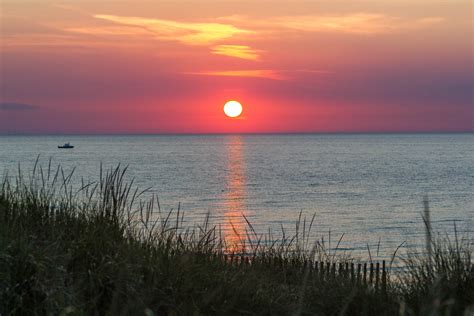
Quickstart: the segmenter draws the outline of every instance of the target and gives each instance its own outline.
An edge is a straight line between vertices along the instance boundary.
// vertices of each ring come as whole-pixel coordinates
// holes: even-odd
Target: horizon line
[[[366,135],[371,134],[375,135],[390,134],[473,134],[474,130],[468,130],[464,131],[363,131],[351,132],[347,131],[337,132],[209,132],[197,133],[185,132],[181,133],[177,132],[169,133],[144,133],[122,132],[114,133],[92,132],[79,132],[51,133],[0,133],[0,137],[5,136],[194,136],[203,136],[248,135],[358,135]]]

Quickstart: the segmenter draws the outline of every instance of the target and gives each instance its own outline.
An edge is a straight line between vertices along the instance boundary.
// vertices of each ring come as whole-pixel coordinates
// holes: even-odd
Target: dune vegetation
[[[84,183],[78,188],[72,185],[72,173],[66,174],[60,167],[54,168],[50,164],[44,169],[37,164],[25,177],[20,170],[15,177],[5,176],[0,191],[0,315],[83,315],[88,314],[109,315],[207,315],[220,314],[337,315],[474,315],[474,289],[473,246],[467,238],[430,237],[428,241],[429,256],[426,251],[395,255],[403,260],[404,268],[395,273],[389,263],[379,262],[380,271],[376,262],[361,262],[346,254],[341,256],[322,240],[310,243],[310,236],[313,219],[299,218],[295,235],[275,240],[256,233],[249,221],[246,236],[240,236],[240,249],[228,244],[217,226],[211,225],[208,217],[201,225],[185,228],[181,210],[162,212],[156,199],[140,202],[143,192],[124,180],[126,168],[119,167],[100,174],[97,182]]]

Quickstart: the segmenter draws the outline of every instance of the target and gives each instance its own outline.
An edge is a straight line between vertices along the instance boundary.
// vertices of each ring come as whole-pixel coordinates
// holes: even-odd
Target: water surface
[[[231,135],[145,136],[0,136],[0,172],[9,171],[14,174],[19,163],[28,171],[39,154],[44,165],[51,156],[53,163],[60,164],[67,170],[76,169],[77,181],[81,177],[92,180],[97,180],[100,163],[109,168],[118,164],[129,165],[128,175],[142,188],[152,187],[151,192],[158,195],[163,209],[177,208],[179,202],[189,225],[201,221],[208,211],[215,221],[221,223],[229,238],[235,238],[231,225],[243,234],[245,228],[242,213],[248,218],[259,232],[266,232],[270,226],[277,236],[282,224],[290,234],[301,210],[308,217],[317,214],[313,230],[316,236],[327,236],[329,229],[334,240],[339,234],[346,233],[341,247],[355,252],[365,252],[368,243],[373,250],[380,239],[381,257],[386,255],[404,240],[411,246],[421,245],[424,232],[421,217],[423,196],[429,196],[434,228],[440,232],[453,231],[453,221],[457,223],[458,230],[465,233],[473,232],[474,134],[385,134],[377,135]],[[76,147],[71,150],[60,150],[56,146],[70,141]]]

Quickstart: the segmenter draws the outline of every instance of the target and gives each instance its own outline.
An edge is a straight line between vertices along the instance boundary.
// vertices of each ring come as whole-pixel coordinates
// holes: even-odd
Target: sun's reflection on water
[[[246,203],[246,169],[243,137],[239,135],[231,135],[226,143],[227,160],[226,175],[226,186],[223,195],[223,205],[224,217],[222,223],[222,230],[227,246],[229,252],[242,252],[246,237],[246,222],[244,216],[248,217]]]

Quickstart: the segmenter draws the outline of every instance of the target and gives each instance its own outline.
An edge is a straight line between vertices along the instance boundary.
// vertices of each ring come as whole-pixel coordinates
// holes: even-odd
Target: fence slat
[[[383,260],[382,265],[382,290],[385,294],[386,293],[387,277],[386,264],[385,260]]]
[[[380,268],[380,263],[378,262],[376,263],[375,278],[375,287],[377,291],[379,289],[380,281],[380,276],[379,272]]]
[[[371,261],[370,266],[370,282],[368,282],[372,285],[373,285],[374,269],[374,265]]]
[[[354,269],[355,271],[354,267],[354,263],[352,261],[351,264],[350,275],[351,283],[355,283],[355,276]]]
[[[357,272],[357,283],[360,284],[361,282],[362,277],[361,274],[362,268],[362,264],[360,263],[358,263]]]
[[[367,263],[364,263],[364,271],[363,280],[364,284],[367,284]]]

